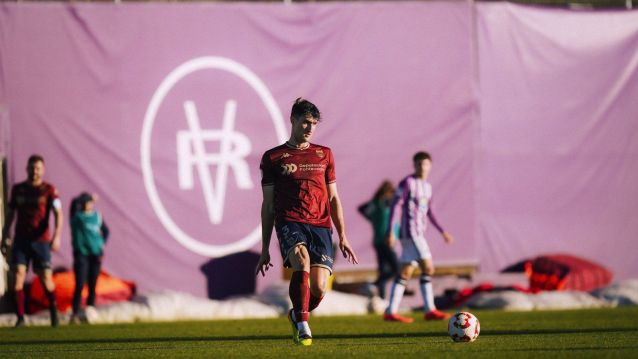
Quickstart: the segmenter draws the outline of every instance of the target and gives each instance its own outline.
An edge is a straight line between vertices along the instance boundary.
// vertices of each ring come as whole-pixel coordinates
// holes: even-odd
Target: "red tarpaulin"
[[[112,276],[102,271],[98,278],[96,289],[96,305],[105,304],[120,301],[125,301],[131,299],[135,293],[136,285],[134,282],[123,280]],[[73,271],[66,271],[53,274],[53,280],[56,286],[55,293],[58,311],[65,312],[72,306],[73,295],[75,287],[75,277]],[[48,308],[48,302],[39,278],[35,277],[31,286],[31,299],[30,312],[33,313]],[[88,288],[86,285],[82,292],[82,303],[85,303],[88,296]]]
[[[609,284],[611,282],[613,275],[607,268],[588,260],[570,255],[562,254],[544,255],[528,260],[524,262],[524,268],[529,280],[530,286],[530,290],[534,291],[543,290],[570,290],[591,291]]]

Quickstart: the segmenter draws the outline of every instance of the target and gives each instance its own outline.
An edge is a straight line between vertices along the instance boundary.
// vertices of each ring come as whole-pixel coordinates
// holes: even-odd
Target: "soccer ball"
[[[480,328],[480,324],[478,318],[469,312],[460,312],[453,315],[448,322],[448,335],[456,342],[472,342],[479,336]]]

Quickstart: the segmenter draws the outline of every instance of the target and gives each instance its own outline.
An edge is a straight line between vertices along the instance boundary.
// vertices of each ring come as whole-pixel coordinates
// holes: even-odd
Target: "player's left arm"
[[[51,245],[51,250],[56,251],[60,248],[61,242],[61,233],[63,225],[63,215],[61,201],[57,196],[53,198],[52,204],[53,214],[54,212],[55,225],[53,235],[53,239]]]
[[[354,251],[351,247],[346,237],[345,230],[345,224],[343,210],[337,189],[336,182],[328,183],[328,193],[331,211],[331,218],[337,231],[339,238],[339,247],[344,257],[350,262],[354,264],[358,264],[358,260]]]
[[[430,202],[428,208],[427,216],[430,221],[441,234],[444,240],[447,244],[451,244],[454,240],[454,237],[449,233],[444,230],[435,217],[432,205],[432,201],[430,198]]]

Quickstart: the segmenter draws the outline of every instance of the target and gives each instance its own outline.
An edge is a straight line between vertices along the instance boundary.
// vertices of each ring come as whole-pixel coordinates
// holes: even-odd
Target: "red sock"
[[[304,271],[296,271],[292,273],[289,288],[289,294],[293,307],[293,311],[296,321],[308,321],[308,312],[310,295],[309,284],[309,273]]]
[[[24,316],[25,312],[25,305],[24,301],[25,297],[23,289],[15,291],[16,311],[17,316],[21,318]]]
[[[314,296],[311,292],[310,296],[309,305],[309,312],[311,312],[318,307],[323,298],[323,295],[322,297],[318,297]]]

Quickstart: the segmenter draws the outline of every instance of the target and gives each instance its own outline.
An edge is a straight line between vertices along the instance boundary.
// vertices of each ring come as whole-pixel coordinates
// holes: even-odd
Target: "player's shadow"
[[[259,255],[248,251],[246,251],[219,258],[212,259],[202,265],[200,269],[206,277],[207,283],[207,291],[209,299],[215,299],[219,300],[238,295],[249,295],[255,293],[256,285],[256,277],[254,271],[259,259]]]

